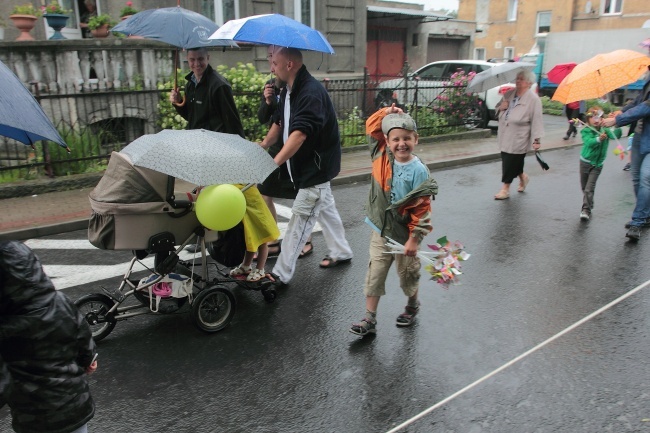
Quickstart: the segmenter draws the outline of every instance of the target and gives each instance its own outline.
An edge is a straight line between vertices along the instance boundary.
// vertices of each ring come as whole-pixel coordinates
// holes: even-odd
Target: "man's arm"
[[[275,156],[274,160],[278,166],[282,165],[284,163],[292,157],[296,153],[307,138],[306,134],[299,130],[294,130],[289,136],[279,153]]]
[[[260,144],[264,149],[267,149],[274,144],[278,142],[280,135],[282,131],[281,127],[276,123],[272,123],[271,127],[267,134]]]
[[[240,135],[244,139],[244,132],[243,128],[230,86],[222,85],[217,88],[213,96],[214,100],[212,102],[211,106],[215,107],[219,107],[219,113],[220,113],[223,125],[223,132]]]

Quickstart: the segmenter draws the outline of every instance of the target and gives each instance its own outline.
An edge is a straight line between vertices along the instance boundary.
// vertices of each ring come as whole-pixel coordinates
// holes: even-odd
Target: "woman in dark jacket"
[[[62,293],[56,291],[33,251],[22,243],[14,241],[0,241],[0,365],[0,384],[6,382],[0,402],[5,401],[11,409],[13,429],[19,433],[65,433],[86,431],[86,424],[94,416],[94,403],[90,393],[86,375],[96,370],[95,345],[88,325],[72,302]]]

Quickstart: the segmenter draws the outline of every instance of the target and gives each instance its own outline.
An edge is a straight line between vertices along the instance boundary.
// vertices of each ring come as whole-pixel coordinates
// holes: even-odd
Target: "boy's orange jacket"
[[[366,132],[369,137],[372,161],[371,182],[369,197],[366,207],[367,216],[373,224],[381,230],[381,236],[389,237],[402,244],[406,242],[409,236],[415,236],[419,243],[432,230],[431,219],[431,197],[437,195],[437,182],[431,177],[415,188],[401,200],[391,205],[392,168],[394,157],[388,149],[381,127],[382,120],[387,114],[385,109],[381,109],[368,118],[366,125]]]

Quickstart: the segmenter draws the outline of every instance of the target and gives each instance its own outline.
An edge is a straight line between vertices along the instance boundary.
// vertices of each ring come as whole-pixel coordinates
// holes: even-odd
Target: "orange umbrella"
[[[576,66],[562,81],[551,99],[567,104],[571,102],[597,98],[601,97],[609,92],[638,80],[650,65],[650,57],[644,54],[635,51],[623,49],[604,54],[600,54]]]

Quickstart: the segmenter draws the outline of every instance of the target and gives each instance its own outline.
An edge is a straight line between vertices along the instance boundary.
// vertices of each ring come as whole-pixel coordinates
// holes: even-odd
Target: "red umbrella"
[[[548,80],[554,83],[558,84],[562,82],[562,80],[578,65],[575,63],[566,63],[564,64],[559,64],[555,66],[550,70],[548,71],[547,76]]]

